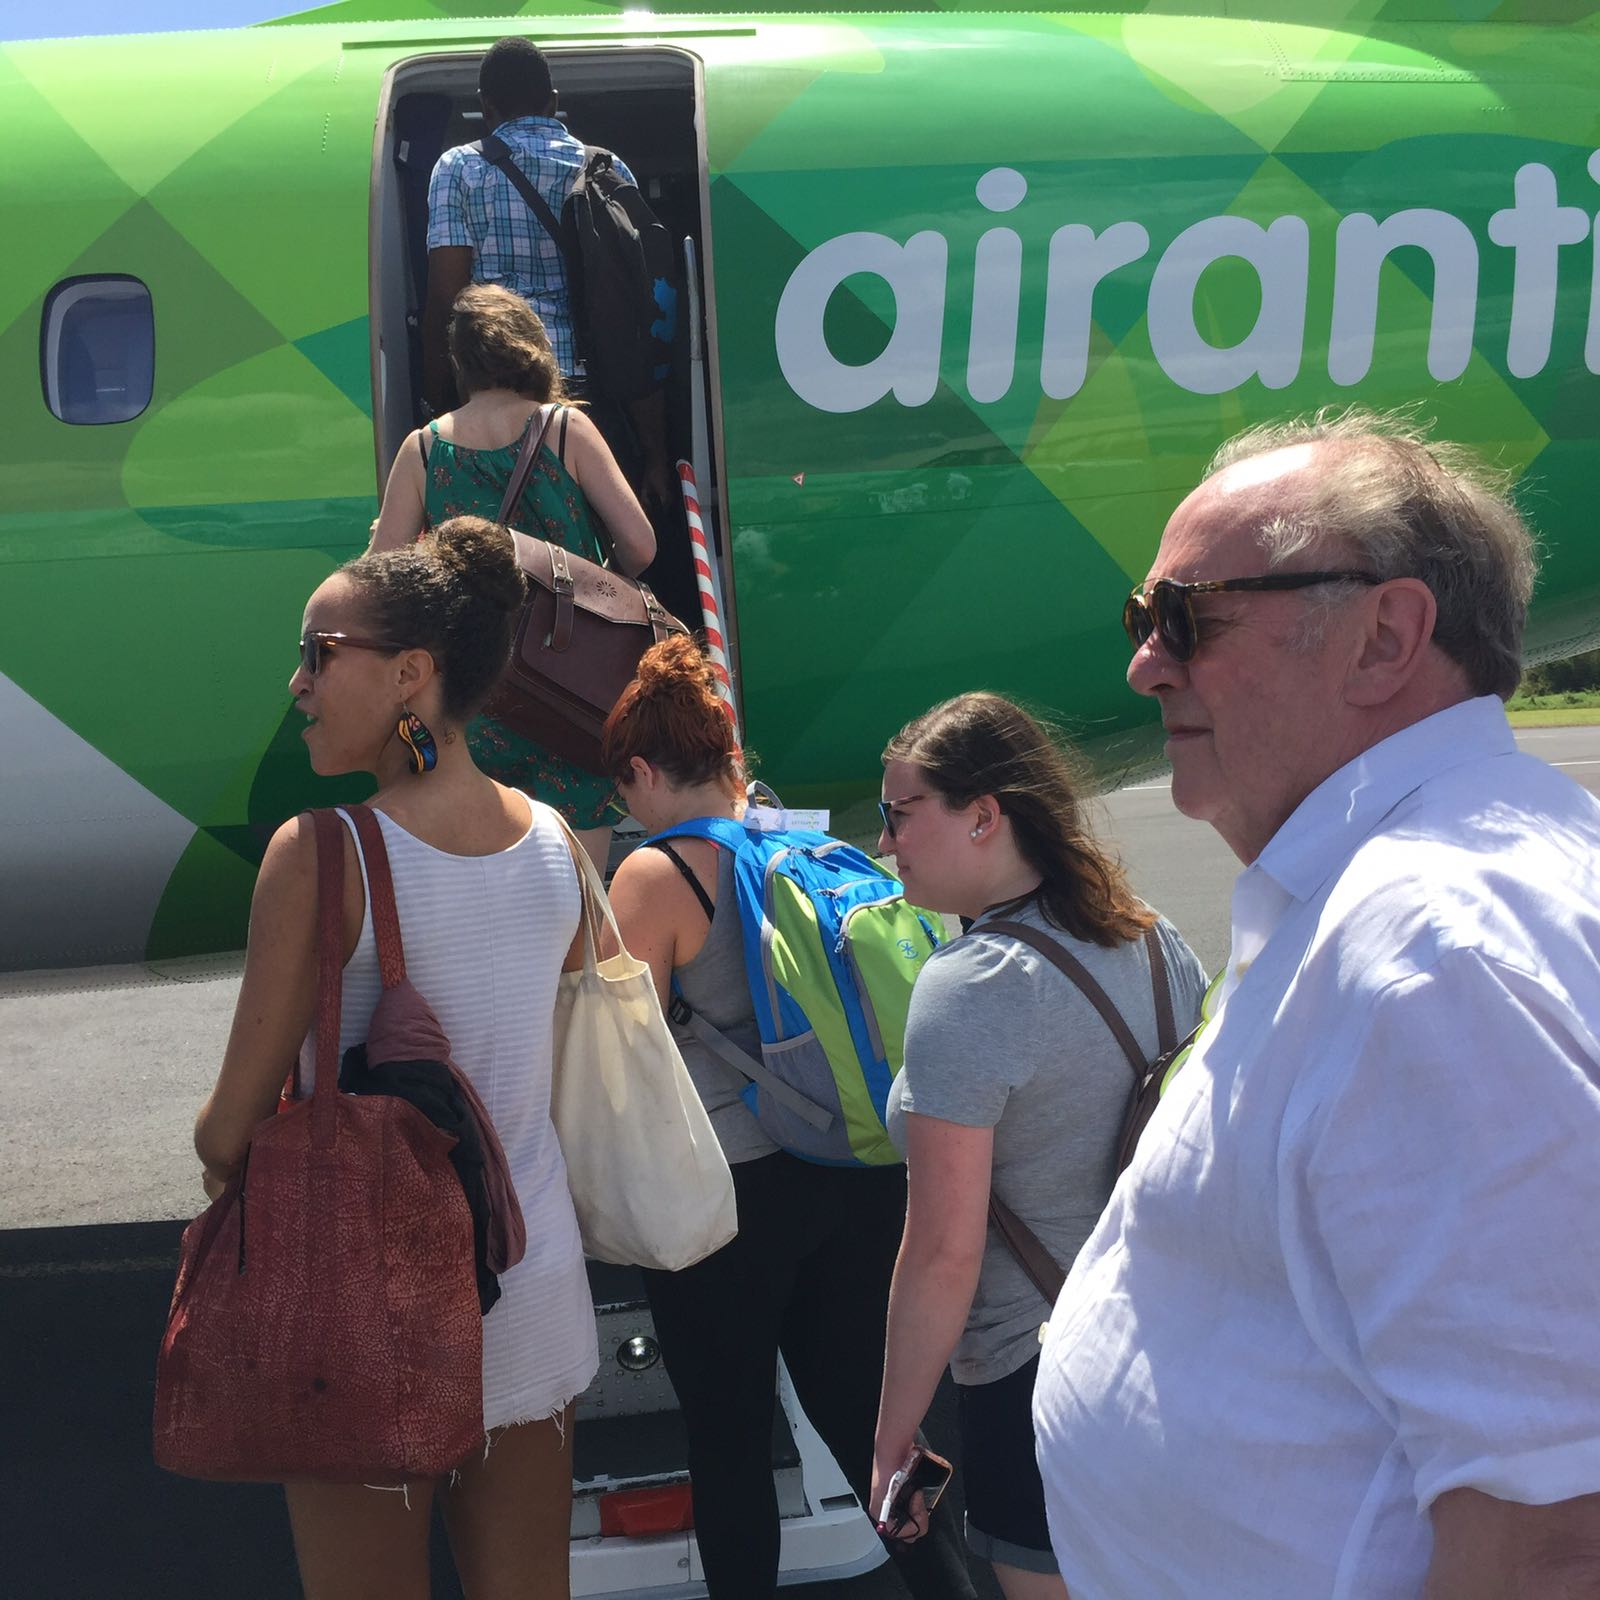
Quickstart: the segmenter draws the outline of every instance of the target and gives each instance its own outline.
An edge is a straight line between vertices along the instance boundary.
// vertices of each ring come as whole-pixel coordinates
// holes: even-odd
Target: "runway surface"
[[[170,1289],[178,1226],[202,1204],[190,1139],[194,1111],[212,1081],[226,1036],[240,967],[237,956],[188,963],[0,976],[0,1015],[6,1108],[0,1135],[0,1502],[8,1532],[5,1592],[22,1600],[178,1600],[224,1593],[238,1600],[287,1600],[299,1591],[275,1489],[190,1484],[162,1476],[148,1461],[148,1426],[153,1354]],[[1164,780],[1128,788],[1102,801],[1105,833],[1117,844],[1138,890],[1177,923],[1210,971],[1226,958],[1229,892],[1239,865],[1207,827],[1177,816]],[[1524,730],[1518,744],[1600,793],[1600,728]],[[847,1584],[789,1589],[793,1596],[881,1600],[904,1593],[891,1573],[879,1572]],[[937,1444],[950,1434],[948,1407],[942,1406],[931,1428]],[[435,1592],[445,1600],[457,1593],[442,1568]],[[983,1593],[998,1595],[985,1573]]]

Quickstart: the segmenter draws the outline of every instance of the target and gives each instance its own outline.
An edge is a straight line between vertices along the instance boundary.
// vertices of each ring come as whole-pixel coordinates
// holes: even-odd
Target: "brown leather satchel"
[[[1168,974],[1157,930],[1153,925],[1143,934],[1149,960],[1158,1036],[1158,1056],[1148,1063],[1124,1017],[1082,962],[1038,929],[1020,922],[998,921],[982,924],[982,932],[1009,935],[1029,945],[1059,969],[1094,1006],[1120,1045],[1134,1074],[1134,1088],[1119,1137],[1116,1171],[1120,1174],[1131,1161],[1137,1142],[1155,1109],[1168,1064],[1193,1034],[1179,1044],[1175,1037],[1175,1024]],[[989,1220],[1039,1293],[1053,1306],[1067,1275],[1033,1231],[991,1192]]]
[[[528,596],[517,627],[510,661],[484,710],[511,730],[587,770],[602,775],[601,733],[606,717],[637,672],[639,660],[652,644],[689,629],[664,609],[646,583],[582,558],[554,542],[516,530],[511,522],[558,408],[550,407],[539,429],[528,429],[498,517],[513,532],[518,562],[528,580]]]
[[[353,1095],[339,1090],[344,854],[343,829],[331,811],[312,812],[317,841],[319,922],[316,1080],[311,1097],[296,1100],[255,1129],[243,1170],[184,1234],[177,1281],[157,1365],[153,1452],[160,1467],[191,1477],[247,1481],[318,1480],[389,1483],[444,1474],[482,1443],[481,1315],[473,1271],[473,1217],[448,1153],[456,1141],[408,1101],[391,1094]],[[380,1056],[415,1036],[433,1016],[406,980],[386,856],[365,848],[384,988],[366,1043]],[[520,1239],[511,1239],[505,1254],[520,1254]]]

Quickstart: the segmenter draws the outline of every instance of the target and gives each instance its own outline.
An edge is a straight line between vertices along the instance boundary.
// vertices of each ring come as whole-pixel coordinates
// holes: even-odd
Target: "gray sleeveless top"
[[[674,970],[674,979],[687,1005],[743,1049],[760,1058],[760,1037],[748,984],[734,882],[734,858],[731,852],[717,848],[718,872],[714,914],[705,943],[692,961]],[[710,1053],[684,1025],[671,1024],[671,1030],[730,1165],[774,1153],[778,1147],[766,1136],[740,1096],[748,1080]]]

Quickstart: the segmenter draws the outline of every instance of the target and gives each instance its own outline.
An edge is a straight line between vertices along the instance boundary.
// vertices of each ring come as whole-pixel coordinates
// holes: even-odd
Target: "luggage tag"
[[[808,831],[827,832],[831,814],[828,809],[795,809],[752,805],[746,809],[741,820],[745,826],[764,832]]]

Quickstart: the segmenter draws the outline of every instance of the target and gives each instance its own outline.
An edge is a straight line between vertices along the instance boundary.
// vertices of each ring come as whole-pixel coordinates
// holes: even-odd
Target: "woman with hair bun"
[[[714,1255],[678,1273],[644,1273],[658,1339],[686,1420],[697,1539],[711,1600],[762,1600],[775,1594],[781,1537],[770,1455],[777,1356],[781,1349],[801,1404],[860,1498],[866,1504],[890,1276],[904,1218],[905,1175],[903,1167],[841,1168],[806,1162],[774,1146],[740,1098],[746,1081],[676,1022],[672,1030],[734,1174],[739,1234]],[[603,752],[630,814],[653,833],[698,817],[738,818],[744,813],[745,768],[708,660],[690,638],[673,637],[651,648],[605,725]],[[625,945],[651,967],[664,1009],[675,979],[688,1005],[742,1048],[759,1056],[760,1040],[746,974],[731,854],[706,839],[684,838],[633,852],[619,868],[610,891]],[[935,1519],[935,1538],[894,1550],[903,1580],[919,1600],[975,1596],[958,1542],[946,1517]]]
[[[290,680],[313,769],[323,776],[370,771],[379,783],[372,800],[391,863],[408,974],[426,998],[492,1119],[527,1226],[526,1254],[500,1277],[500,1297],[483,1319],[483,1441],[447,1480],[411,1482],[405,1495],[349,1484],[294,1482],[285,1491],[305,1592],[316,1600],[426,1600],[431,1502],[439,1496],[466,1594],[567,1596],[573,1402],[598,1370],[596,1331],[577,1225],[549,1112],[554,1004],[560,973],[581,966],[580,890],[574,857],[555,813],[477,770],[465,731],[503,669],[525,589],[508,534],[497,524],[471,517],[446,521],[420,543],[351,560],[318,586],[305,607],[298,667]],[[317,865],[314,829],[301,817],[281,826],[267,847],[255,890],[243,984],[218,1081],[198,1117],[195,1141],[213,1197],[244,1161],[253,1129],[270,1114],[297,1055],[305,1091],[325,1065],[315,1060]],[[346,816],[340,1054],[365,1037],[382,984],[360,857]]]
[[[400,548],[418,538],[425,528],[461,514],[496,519],[525,440],[544,429],[544,443],[510,523],[519,531],[548,540],[593,562],[605,560],[601,529],[610,536],[612,565],[632,577],[655,559],[655,532],[601,434],[582,411],[565,404],[561,375],[541,319],[521,297],[497,285],[469,285],[456,297],[447,326],[448,349],[463,404],[407,436],[393,462],[371,545],[373,552]],[[603,871],[615,808],[611,780],[582,770],[485,716],[468,730],[474,756],[489,775],[559,809]]]
[[[1070,953],[1103,988],[1150,1061],[1159,1053],[1147,929],[1157,931],[1179,1039],[1195,1025],[1205,981],[1198,961],[1174,928],[1134,895],[1119,865],[1090,832],[1070,757],[1029,713],[996,694],[970,692],[936,706],[894,735],[883,754],[881,853],[892,854],[910,900],[971,921],[969,930],[930,957],[918,976],[907,1021],[904,1065],[889,1093],[888,1132],[908,1158],[909,1206],[890,1305],[874,1475],[874,1504],[909,1449],[948,1361],[959,1392],[969,1548],[992,1563],[1007,1600],[1066,1600],[1046,1525],[1031,1419],[1031,1395],[1039,1361],[1038,1329],[1052,1310],[987,1218],[991,1192],[1027,1225],[1062,1272],[1067,1271],[1111,1194],[1120,1131],[1132,1087],[1129,1060],[1087,996],[1035,946],[992,925],[1010,921]]]

